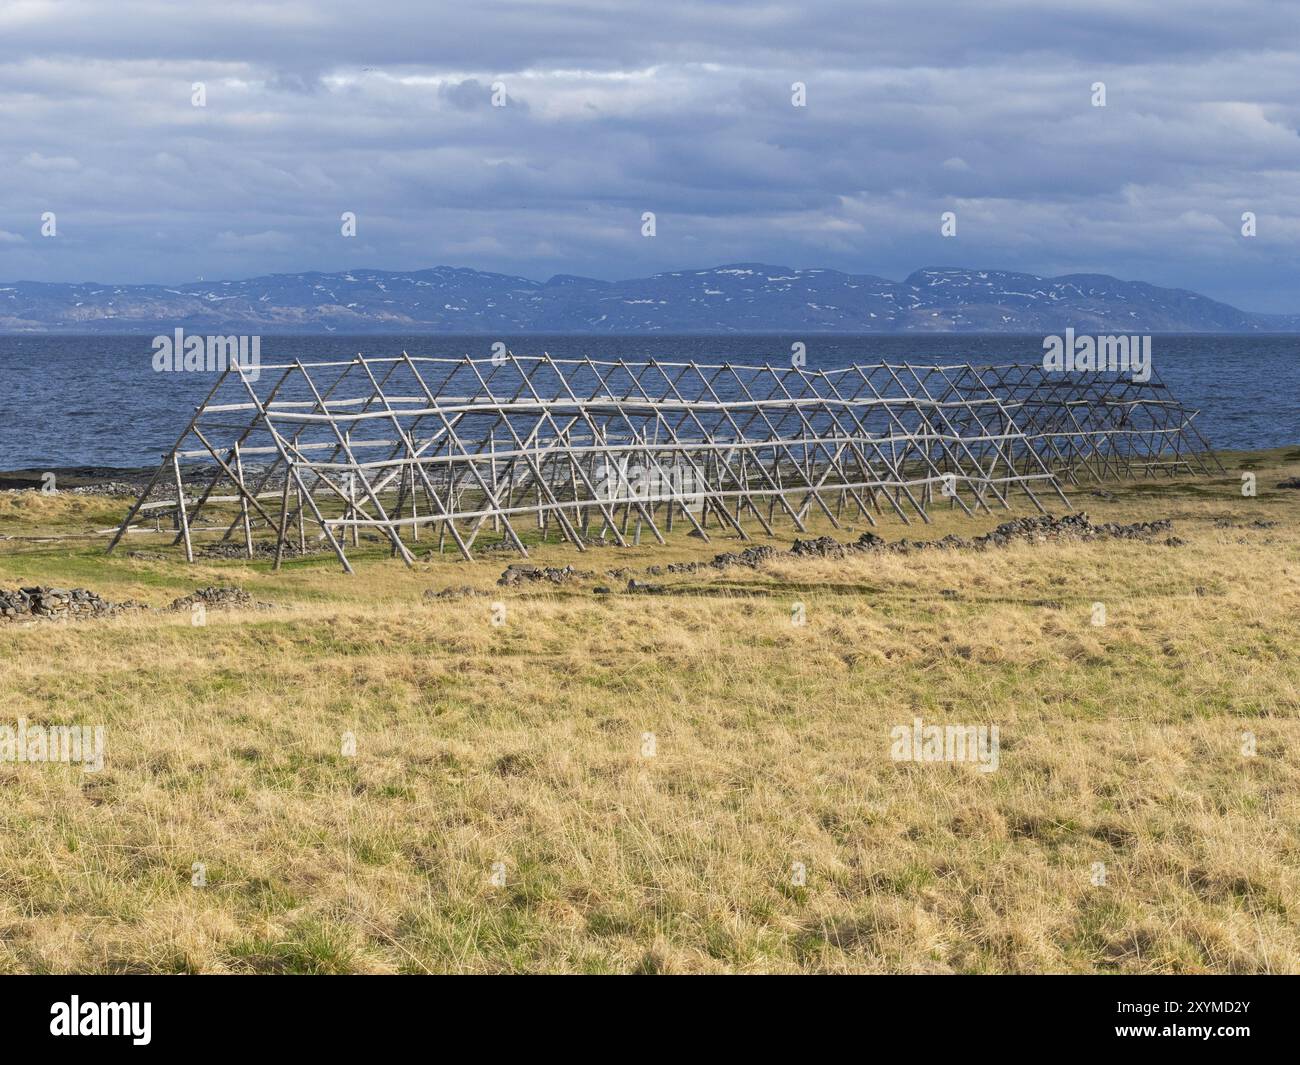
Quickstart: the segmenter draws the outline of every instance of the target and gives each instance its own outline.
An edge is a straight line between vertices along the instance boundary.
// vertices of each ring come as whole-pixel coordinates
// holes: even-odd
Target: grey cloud
[[[901,276],[922,265],[990,266],[1053,274],[1094,270],[1194,288],[1253,310],[1299,310],[1300,125],[1300,26],[1285,6],[1252,0],[1227,13],[1211,2],[913,3],[714,4],[593,2],[473,4],[289,2],[194,7],[129,0],[113,5],[71,4],[57,19],[28,4],[0,9],[0,161],[7,183],[0,214],[0,279],[161,281],[359,266],[410,269],[444,262],[542,278],[558,271],[615,277],[743,259]],[[1258,212],[1259,237],[1239,237],[1241,211]],[[58,212],[59,237],[40,238],[39,215]],[[939,237],[939,214],[958,212],[958,237]],[[339,214],[357,212],[359,237],[340,237]],[[658,237],[640,237],[641,211],[658,213]],[[808,107],[791,107],[790,83],[807,83]],[[1107,83],[1107,107],[1091,107],[1090,85]],[[191,107],[192,82],[206,82],[207,107]],[[508,106],[491,107],[491,84],[505,82]]]

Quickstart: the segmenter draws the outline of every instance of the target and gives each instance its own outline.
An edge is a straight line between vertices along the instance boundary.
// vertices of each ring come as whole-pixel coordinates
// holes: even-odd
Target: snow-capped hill
[[[151,333],[182,327],[192,331],[242,334],[340,332],[517,334],[522,333],[817,333],[999,332],[1056,333],[1070,326],[1080,331],[1129,333],[1300,331],[1300,315],[1255,315],[1190,292],[1093,274],[1046,277],[1008,271],[942,267],[922,268],[900,282],[875,276],[757,263],[737,263],[612,282],[559,274],[544,282],[502,274],[445,266],[412,271],[351,270],[333,273],[311,272],[169,286],[19,282],[0,286],[0,332]]]

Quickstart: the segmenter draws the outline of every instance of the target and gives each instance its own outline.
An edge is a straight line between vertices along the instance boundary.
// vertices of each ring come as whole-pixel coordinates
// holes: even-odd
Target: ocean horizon
[[[152,336],[28,336],[0,336],[0,376],[8,386],[0,395],[0,471],[78,467],[135,468],[157,464],[215,381],[213,372],[156,372]],[[485,335],[279,335],[260,338],[262,363],[349,358],[356,354],[491,358],[494,343],[505,343],[515,354],[578,358],[656,359],[760,365],[788,365],[794,343],[804,343],[808,369],[834,369],[858,363],[1042,363],[1044,337],[1026,334],[833,335],[829,334],[601,335],[567,333],[493,337]],[[1153,370],[1179,401],[1200,412],[1194,424],[1215,448],[1235,450],[1279,447],[1300,444],[1300,336],[1173,334],[1152,337]]]

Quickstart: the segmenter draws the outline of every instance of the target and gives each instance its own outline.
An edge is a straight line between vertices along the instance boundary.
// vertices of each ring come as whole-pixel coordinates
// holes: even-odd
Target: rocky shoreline
[[[84,466],[86,467],[60,467],[45,469],[28,469],[0,472],[0,491],[13,493],[49,490],[45,487],[52,482],[58,494],[97,495],[137,495],[145,488],[155,469]]]
[[[52,485],[55,494],[94,495],[134,498],[144,491],[156,471],[156,467],[130,468],[84,466],[0,471],[0,493],[7,494],[51,491],[46,485]],[[215,471],[211,466],[182,466],[182,479],[187,486],[202,488],[210,481]],[[173,498],[175,493],[173,480],[167,476],[151,491],[151,499]],[[279,488],[283,483],[281,478],[273,478],[267,489]],[[251,476],[257,476],[259,467],[248,465],[245,470]]]

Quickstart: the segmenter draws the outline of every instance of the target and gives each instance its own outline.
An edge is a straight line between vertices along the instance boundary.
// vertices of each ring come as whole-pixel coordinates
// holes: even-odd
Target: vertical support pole
[[[289,500],[291,480],[290,474],[287,469],[281,495],[281,511],[273,570],[278,572],[281,568],[287,533],[287,527],[289,516]]]
[[[172,457],[172,463],[177,494],[177,513],[181,526],[185,548],[187,562],[194,563],[194,557],[184,491],[185,492],[179,460],[178,453],[173,450]]]
[[[245,486],[240,445],[237,441],[234,447],[235,468],[240,492],[241,516],[245,541],[246,557],[251,560],[253,556],[253,543],[246,487]]]
[[[416,470],[413,464],[408,469],[410,480],[412,528],[412,542],[419,542],[418,500],[417,496],[418,490],[416,483]]]

